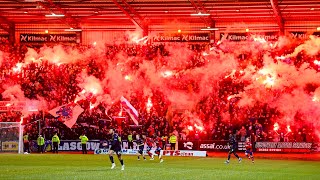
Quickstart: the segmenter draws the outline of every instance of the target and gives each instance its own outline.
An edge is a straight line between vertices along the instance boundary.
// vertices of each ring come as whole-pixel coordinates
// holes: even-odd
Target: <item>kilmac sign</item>
[[[153,41],[156,42],[210,42],[210,38],[209,34],[205,33],[196,33],[192,34],[167,34],[169,35],[164,34],[160,34],[153,37]]]
[[[299,39],[306,40],[310,38],[310,35],[317,36],[315,37],[320,37],[320,32],[315,32],[311,34],[306,32],[290,32],[290,35],[289,36],[295,39]]]
[[[20,42],[23,43],[76,43],[79,41],[77,41],[78,39],[76,34],[20,34]]]
[[[251,41],[255,39],[256,38],[261,39],[265,39],[267,41],[277,41],[279,37],[279,33],[277,32],[268,32],[263,34],[245,33],[220,33],[220,40],[224,39],[230,41],[247,41],[247,40]]]

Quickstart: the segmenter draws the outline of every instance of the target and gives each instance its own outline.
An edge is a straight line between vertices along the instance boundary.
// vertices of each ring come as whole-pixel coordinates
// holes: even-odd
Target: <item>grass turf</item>
[[[90,180],[97,179],[110,179],[114,180],[121,179],[145,179],[149,180],[166,179],[188,179],[192,180],[203,179],[276,179],[305,179],[320,179],[320,174],[319,170],[320,166],[320,161],[303,161],[281,160],[276,160],[256,159],[255,165],[245,158],[240,165],[235,158],[232,158],[230,164],[224,164],[225,159],[221,158],[204,158],[182,157],[164,157],[164,163],[160,164],[158,158],[153,161],[137,161],[136,156],[124,156],[125,167],[125,171],[120,170],[121,167],[118,160],[115,155],[115,161],[117,165],[116,169],[110,170],[111,164],[107,155],[102,155],[57,154],[59,155],[47,154],[32,154],[26,155],[4,154],[0,154],[0,179],[8,180],[11,179],[60,179],[86,179]]]

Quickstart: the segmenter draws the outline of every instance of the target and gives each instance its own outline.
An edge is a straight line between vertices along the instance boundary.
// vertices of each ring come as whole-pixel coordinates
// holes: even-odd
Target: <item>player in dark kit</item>
[[[250,138],[247,138],[246,140],[245,147],[246,149],[245,154],[248,158],[249,159],[253,160],[252,161],[253,164],[254,162],[254,160],[252,148],[252,143],[250,142]]]
[[[162,141],[161,137],[156,137],[158,138],[155,138],[156,147],[155,154],[157,154],[160,160],[160,163],[164,162],[163,161],[162,155],[160,153],[162,149],[162,145],[163,147],[162,142]]]
[[[242,159],[242,158],[239,157],[236,152],[237,146],[237,142],[235,136],[232,134],[230,134],[229,139],[229,144],[231,149],[230,150],[228,154],[228,160],[224,163],[228,164],[230,161],[230,157],[232,153],[238,158],[239,163],[241,163]]]
[[[113,129],[110,129],[109,133],[110,133],[112,137],[111,142],[111,146],[109,152],[109,156],[111,163],[112,161],[112,165],[111,169],[114,169],[116,165],[115,165],[113,157],[113,154],[116,153],[121,164],[122,165],[121,170],[124,170],[124,164],[121,154],[121,139],[117,133],[115,133]]]
[[[136,141],[138,148],[138,160],[140,160],[140,155],[142,155],[144,160],[146,160],[146,159],[143,153],[144,147],[144,139],[143,135],[141,138],[138,134],[136,137]]]

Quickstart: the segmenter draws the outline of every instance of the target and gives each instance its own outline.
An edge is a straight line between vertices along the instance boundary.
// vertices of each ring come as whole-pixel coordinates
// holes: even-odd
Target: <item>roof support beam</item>
[[[202,2],[199,0],[198,1],[198,3],[201,8],[205,13],[209,13],[210,14],[208,18],[210,22],[210,27],[215,27],[215,22],[210,13],[204,6]]]
[[[128,12],[122,5],[121,6],[117,0],[113,0],[114,4],[132,21],[137,27],[140,27],[143,31],[143,36],[149,35],[148,34],[148,26],[144,19],[137,13],[131,5],[126,2],[126,0],[121,0],[124,5],[130,10]]]
[[[46,0],[46,3],[39,1],[38,0],[38,4],[45,8],[48,11],[52,13],[55,8],[57,10],[65,16],[61,19],[63,22],[73,28],[79,28],[80,23],[64,10],[58,5],[54,4],[55,3],[51,0]]]
[[[143,19],[134,9],[131,5],[126,2],[126,0],[122,0],[123,4],[127,5],[125,6],[129,8],[130,12],[134,14],[134,16],[135,16],[141,21],[143,21]]]
[[[202,2],[199,0],[197,0],[198,6],[195,2],[195,0],[189,0],[192,5],[194,8],[195,10],[196,8],[197,13],[202,11],[202,13],[206,13],[210,14],[209,12],[204,6]],[[199,17],[205,22],[206,26],[215,27],[215,22],[212,17],[213,16],[209,15],[206,19],[206,17]],[[201,7],[201,11],[200,9]]]
[[[278,0],[270,0],[272,8],[277,20],[277,23],[280,29],[280,34],[283,35],[284,33],[284,21],[282,16],[281,13],[280,9],[278,5]]]

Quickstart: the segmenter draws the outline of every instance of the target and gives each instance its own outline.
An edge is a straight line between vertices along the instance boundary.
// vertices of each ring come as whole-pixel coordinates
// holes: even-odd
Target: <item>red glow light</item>
[[[292,132],[291,127],[290,129],[290,125],[287,125],[287,130],[288,132]]]
[[[148,114],[149,113],[153,105],[150,97],[148,99],[147,105],[146,103],[147,109]]]
[[[273,125],[274,127],[274,131],[280,130],[279,129],[279,124],[277,122]]]
[[[90,101],[90,109],[91,111],[94,107],[94,106]]]
[[[201,126],[196,125],[198,124],[194,124],[195,128],[201,131],[203,131],[204,128]]]

